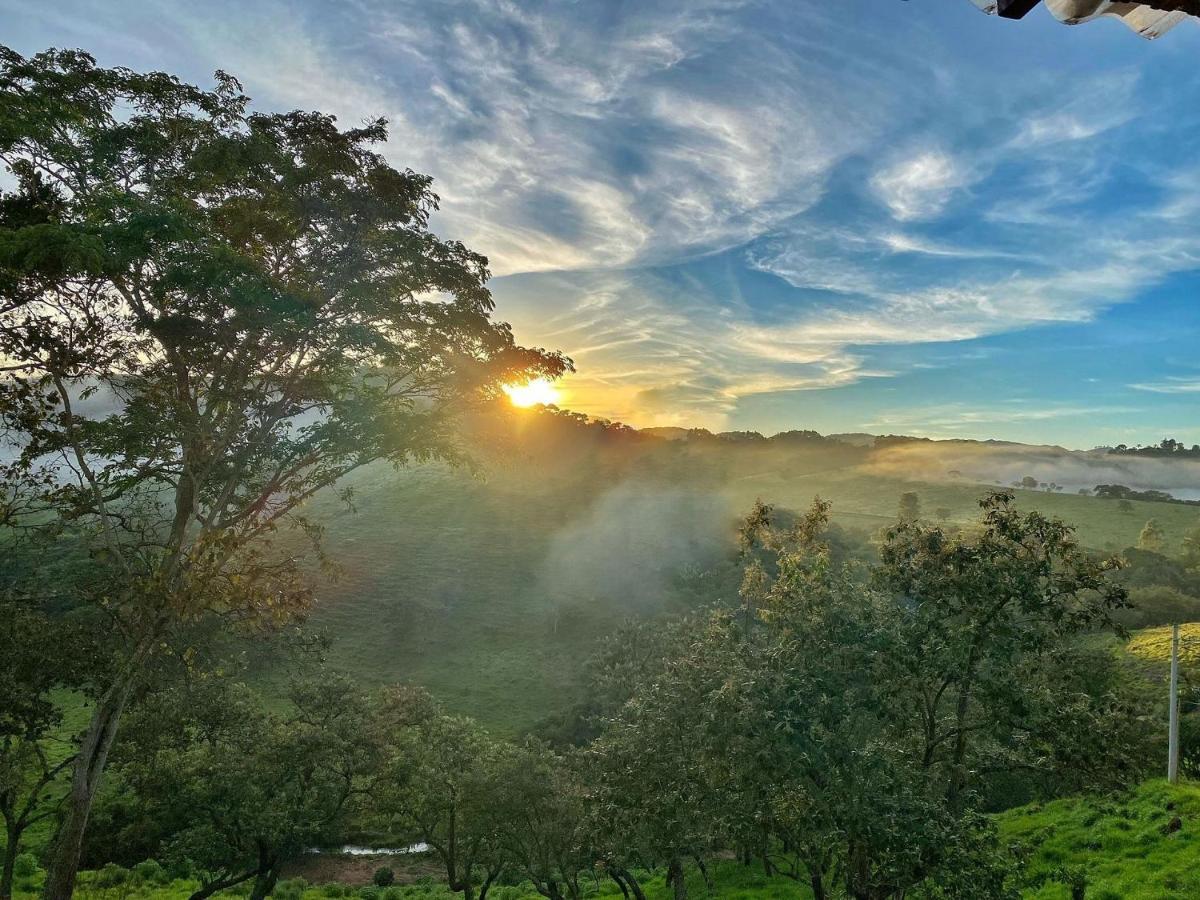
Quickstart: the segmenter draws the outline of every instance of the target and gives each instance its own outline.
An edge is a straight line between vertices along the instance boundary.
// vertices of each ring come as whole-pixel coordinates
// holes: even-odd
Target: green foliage
[[[35,855],[28,852],[17,854],[14,861],[14,873],[16,877],[24,879],[32,877],[40,868],[38,861]]]
[[[1139,535],[1137,545],[1138,549],[1154,552],[1162,552],[1166,543],[1165,534],[1157,519],[1150,519],[1146,523]]]
[[[94,885],[101,888],[109,888],[116,887],[126,884],[130,879],[130,871],[114,863],[108,863],[97,872],[93,880]]]
[[[272,896],[285,900],[298,900],[302,897],[309,886],[307,881],[304,878],[299,877],[280,881],[275,886]]]
[[[508,859],[496,827],[497,812],[502,816],[506,771],[502,764],[505,748],[469,719],[433,713],[390,729],[386,738],[388,756],[373,794],[377,809],[388,817],[398,832],[417,834],[430,845],[443,866],[450,889],[471,894],[481,884],[489,885],[498,877]]]
[[[133,865],[132,872],[136,879],[144,883],[165,884],[171,880],[165,868],[157,860],[149,859]]]
[[[373,884],[379,887],[387,887],[391,885],[395,882],[395,872],[389,867],[380,867],[373,873],[372,880]]]
[[[1135,629],[1179,623],[1200,621],[1200,598],[1169,586],[1135,587],[1129,592],[1130,607],[1115,614],[1116,621],[1127,628]]]
[[[232,885],[253,876],[269,883],[289,858],[325,838],[337,825],[379,760],[375,712],[353,684],[327,671],[291,684],[284,712],[271,712],[242,684],[203,673],[175,690],[165,690],[146,700],[131,717],[117,766],[126,786],[140,802],[142,818],[157,829],[158,839],[173,862],[187,864],[205,887]]]

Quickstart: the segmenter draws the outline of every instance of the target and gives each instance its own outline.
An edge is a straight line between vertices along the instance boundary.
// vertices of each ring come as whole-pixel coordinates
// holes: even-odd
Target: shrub
[[[372,879],[374,885],[380,887],[387,887],[391,885],[395,882],[395,873],[390,867],[384,866],[377,869],[374,873]]]
[[[293,900],[298,900],[304,893],[308,886],[308,882],[303,877],[298,877],[282,881],[277,884],[273,892],[275,897]]]
[[[138,881],[149,884],[166,884],[171,880],[165,868],[157,860],[149,859],[135,865],[131,870]]]
[[[40,868],[36,856],[30,852],[25,852],[18,855],[14,861],[14,874],[16,878],[31,878]]]
[[[116,887],[125,884],[129,879],[130,871],[121,866],[111,862],[104,865],[96,874],[94,881],[95,887],[106,888]]]

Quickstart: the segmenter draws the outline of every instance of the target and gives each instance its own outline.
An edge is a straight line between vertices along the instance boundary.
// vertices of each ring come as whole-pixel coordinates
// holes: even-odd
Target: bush
[[[129,879],[130,871],[121,866],[111,862],[104,865],[96,874],[94,880],[94,886],[101,888],[107,888],[116,887],[125,884]]]
[[[165,868],[157,860],[149,859],[135,865],[131,870],[138,881],[147,884],[166,884],[171,880]]]
[[[380,889],[374,886],[367,886],[361,888],[358,893],[361,900],[380,900]]]
[[[18,855],[14,861],[14,874],[16,878],[31,878],[40,868],[36,857],[33,853],[25,852]]]
[[[284,898],[284,900],[298,900],[301,898],[308,886],[308,882],[302,877],[297,877],[279,882],[274,889],[273,895],[278,898]]]
[[[389,867],[385,866],[377,869],[374,873],[372,879],[374,885],[380,887],[387,887],[391,885],[395,882],[395,876],[394,871]]]

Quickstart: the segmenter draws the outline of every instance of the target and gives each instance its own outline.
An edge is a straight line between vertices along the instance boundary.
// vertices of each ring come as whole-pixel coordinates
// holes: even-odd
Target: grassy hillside
[[[1087,900],[1159,900],[1200,897],[1200,785],[1186,784],[1173,787],[1160,780],[1143,785],[1129,797],[1115,800],[1086,798],[1070,799],[1016,809],[996,817],[1003,837],[1008,842],[1019,842],[1031,851],[1028,873],[1031,882],[1060,873],[1064,867],[1075,869],[1087,877]],[[1031,887],[1025,896],[1039,900],[1064,900],[1071,895],[1062,881],[1048,880],[1044,885]]]
[[[1140,659],[1154,662],[1169,663],[1171,656],[1172,630],[1170,626],[1143,629],[1134,635],[1127,644],[1127,652]],[[1187,623],[1180,626],[1180,664],[1194,668],[1200,661],[1200,623]]]
[[[323,588],[313,622],[335,637],[334,659],[368,683],[411,681],[427,686],[448,705],[503,732],[525,729],[573,698],[579,659],[623,618],[733,598],[738,580],[731,572],[735,523],[757,497],[786,508],[805,508],[817,494],[832,501],[835,521],[866,538],[894,522],[899,496],[907,490],[919,493],[923,517],[963,525],[975,520],[978,501],[991,487],[957,473],[939,481],[913,480],[879,451],[808,437],[788,441],[670,440],[583,425],[516,418],[504,433],[483,435],[485,469],[479,477],[434,466],[397,470],[381,467],[365,471],[353,480],[355,513],[327,497],[314,510],[328,528],[327,549],[344,571],[338,581]],[[1132,545],[1147,519],[1157,517],[1173,547],[1200,518],[1197,507],[1139,502],[1123,513],[1115,502],[1074,494],[1018,490],[1020,507],[1062,517],[1077,525],[1084,544],[1110,551]],[[926,458],[913,471],[923,475],[936,470]]]

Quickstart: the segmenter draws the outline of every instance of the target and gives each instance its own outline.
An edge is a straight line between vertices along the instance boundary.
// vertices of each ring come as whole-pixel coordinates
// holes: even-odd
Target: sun
[[[524,408],[539,405],[549,405],[556,404],[559,399],[559,392],[550,381],[544,378],[536,378],[524,384],[503,385],[503,390],[508,396],[513,405]]]

